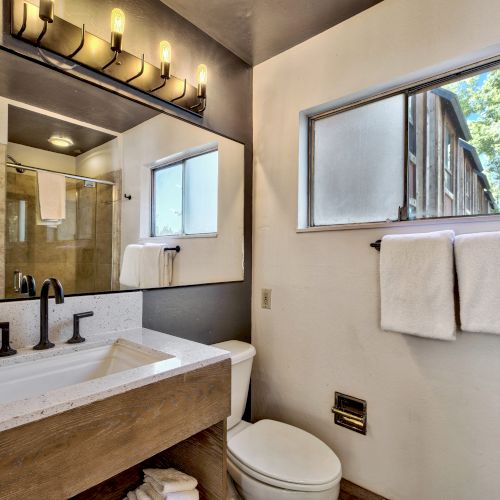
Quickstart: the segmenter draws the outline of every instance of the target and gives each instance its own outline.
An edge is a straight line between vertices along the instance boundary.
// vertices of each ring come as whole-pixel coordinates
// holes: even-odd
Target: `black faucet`
[[[33,297],[36,296],[36,283],[34,277],[31,275],[25,275],[22,277],[21,284],[21,288],[20,292],[23,294],[28,294],[29,297]]]
[[[51,285],[54,291],[55,300],[56,304],[60,304],[64,302],[64,292],[61,283],[55,278],[48,278],[43,282],[40,293],[40,342],[32,349],[39,350],[48,349],[54,347],[54,344],[49,341],[48,335],[49,331],[48,324],[48,304],[49,292]]]
[[[93,316],[95,314],[91,311],[80,313],[73,315],[73,336],[66,342],[70,344],[75,344],[84,342],[85,338],[81,337],[80,332],[80,319]]]
[[[0,328],[2,332],[2,341],[0,351],[0,357],[15,355],[18,352],[10,347],[10,330],[8,322],[0,322]]]

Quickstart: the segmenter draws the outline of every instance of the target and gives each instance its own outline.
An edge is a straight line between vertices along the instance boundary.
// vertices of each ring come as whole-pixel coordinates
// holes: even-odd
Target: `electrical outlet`
[[[262,289],[261,294],[261,308],[270,310],[271,308],[271,298],[272,290],[270,289]]]

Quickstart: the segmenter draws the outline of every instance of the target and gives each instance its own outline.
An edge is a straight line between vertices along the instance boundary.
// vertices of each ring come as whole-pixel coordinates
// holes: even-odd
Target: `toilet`
[[[216,344],[213,346],[230,352],[232,367],[231,414],[227,421],[228,471],[235,484],[237,490],[244,500],[336,500],[339,494],[341,475],[341,464],[334,452],[323,442],[308,432],[281,422],[265,419],[252,424],[242,420],[248,393],[252,365],[256,350],[251,344],[233,340]]]

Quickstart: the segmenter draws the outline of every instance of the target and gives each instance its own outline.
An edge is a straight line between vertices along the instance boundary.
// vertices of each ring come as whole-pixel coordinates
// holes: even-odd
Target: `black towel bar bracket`
[[[165,246],[164,251],[168,251],[175,250],[178,254],[181,250],[181,249],[179,245],[175,246],[177,247],[166,247]]]
[[[381,248],[381,246],[382,240],[379,239],[372,243],[370,243],[370,247],[371,247],[375,249],[380,252]]]

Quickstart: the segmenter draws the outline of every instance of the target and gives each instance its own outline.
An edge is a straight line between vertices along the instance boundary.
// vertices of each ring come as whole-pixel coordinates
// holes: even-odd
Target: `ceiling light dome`
[[[65,148],[69,147],[73,145],[73,141],[70,139],[66,137],[54,135],[48,139],[48,142],[57,147]]]

